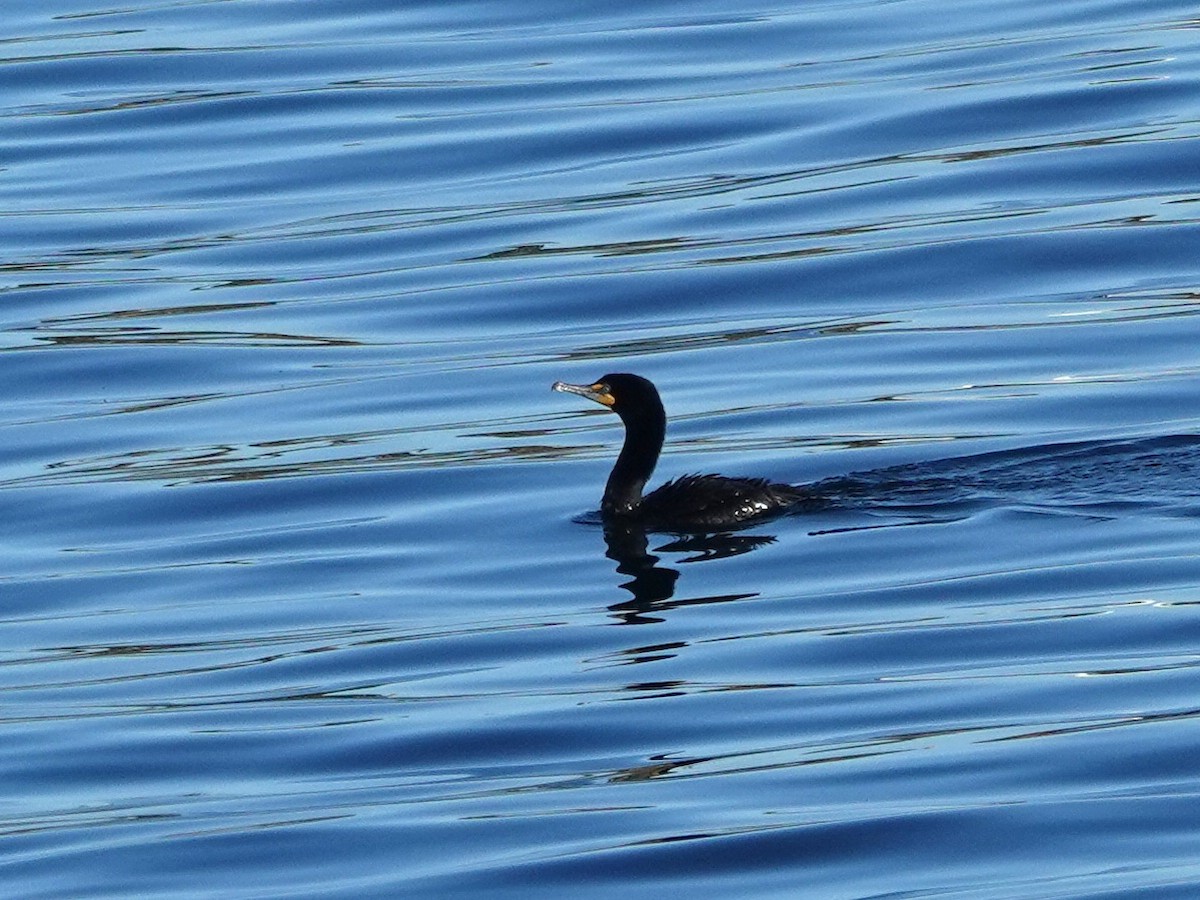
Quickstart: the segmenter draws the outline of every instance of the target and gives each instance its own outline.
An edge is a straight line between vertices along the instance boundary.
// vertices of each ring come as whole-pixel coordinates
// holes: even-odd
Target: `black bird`
[[[682,476],[643,496],[642,492],[657,463],[665,437],[666,415],[658,393],[651,381],[631,373],[608,374],[589,386],[555,382],[552,390],[577,394],[602,404],[617,413],[625,426],[625,442],[609,477],[602,500],[601,513],[606,523],[628,523],[651,529],[690,532],[710,532],[730,529],[779,513],[808,498],[800,488],[753,478],[732,478],[710,474]]]

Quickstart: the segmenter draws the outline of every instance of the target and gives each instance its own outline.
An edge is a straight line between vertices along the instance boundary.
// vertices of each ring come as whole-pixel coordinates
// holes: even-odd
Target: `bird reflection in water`
[[[650,553],[648,532],[635,523],[609,523],[605,528],[606,556],[617,563],[616,572],[632,577],[619,586],[633,594],[631,598],[608,608],[625,624],[647,624],[663,621],[656,613],[683,606],[732,601],[754,597],[756,593],[733,594],[674,600],[675,586],[680,574],[679,570],[660,564],[660,557],[655,553],[668,552],[691,553],[679,563],[707,561],[740,555],[775,541],[775,537],[770,535],[709,534],[678,535]]]

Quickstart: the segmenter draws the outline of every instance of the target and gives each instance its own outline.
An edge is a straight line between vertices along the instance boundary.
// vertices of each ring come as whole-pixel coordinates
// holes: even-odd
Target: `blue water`
[[[660,2],[633,4],[168,2],[8,2],[0,48],[0,802],[0,884],[6,897],[717,897],[1185,898],[1200,894],[1200,178],[1200,20],[1189,2],[836,0],[795,4]],[[616,416],[548,387],[614,371],[636,371],[657,381],[672,421],[656,481],[699,470],[808,484],[825,502],[733,535],[607,537],[591,516],[622,435]]]

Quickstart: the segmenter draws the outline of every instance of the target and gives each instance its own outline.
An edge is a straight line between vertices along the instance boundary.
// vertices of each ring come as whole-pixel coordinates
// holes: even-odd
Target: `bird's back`
[[[792,486],[755,478],[733,478],[709,474],[683,476],[663,485],[644,497],[638,515],[646,525],[679,530],[721,530],[736,527],[758,519],[783,512],[806,497],[802,491]]]

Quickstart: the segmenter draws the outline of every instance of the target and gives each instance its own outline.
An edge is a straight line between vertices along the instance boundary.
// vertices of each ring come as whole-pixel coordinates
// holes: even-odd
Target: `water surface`
[[[783,5],[656,2],[617,12],[550,1],[528,5],[192,2],[118,5],[13,3],[0,49],[0,384],[1,773],[0,878],[13,896],[617,896],[1192,897],[1200,880],[1197,804],[1200,438],[1198,18],[1186,2],[958,3],[868,0]],[[672,421],[656,479],[709,470],[808,484],[827,502],[730,536],[609,535],[589,520],[622,434],[615,416],[548,387],[633,370],[657,381]]]

